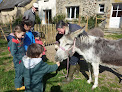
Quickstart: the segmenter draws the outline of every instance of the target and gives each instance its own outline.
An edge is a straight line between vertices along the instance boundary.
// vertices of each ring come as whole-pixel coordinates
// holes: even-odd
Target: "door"
[[[46,24],[50,24],[52,21],[51,20],[52,16],[51,18],[52,15],[51,10],[44,10],[45,18],[45,22]]]
[[[120,28],[120,24],[122,24],[121,21],[122,23],[121,19],[122,15],[122,4],[113,4],[112,6],[112,10],[110,20],[109,27],[112,28]]]

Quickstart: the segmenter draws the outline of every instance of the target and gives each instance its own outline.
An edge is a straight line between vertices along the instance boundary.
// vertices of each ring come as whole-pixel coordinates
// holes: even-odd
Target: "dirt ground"
[[[108,86],[113,85],[113,87],[110,89],[116,90],[116,89],[120,91],[121,92],[122,92],[122,67],[118,68],[111,68],[103,66],[100,66],[99,82],[99,86],[106,86],[110,87]],[[55,62],[55,54],[56,52],[54,48],[54,45],[49,45],[51,46],[46,46],[47,51],[46,54],[47,58],[51,61]],[[82,61],[80,64],[82,76],[83,75],[84,75],[83,79],[85,76],[87,80],[88,76],[85,75],[88,75],[88,69],[87,71],[88,68],[86,62]],[[114,85],[118,85],[116,86],[114,87]]]
[[[51,61],[55,62],[55,55],[56,51],[55,50],[54,45],[49,45],[51,46],[46,46],[47,51],[46,54],[47,58]]]

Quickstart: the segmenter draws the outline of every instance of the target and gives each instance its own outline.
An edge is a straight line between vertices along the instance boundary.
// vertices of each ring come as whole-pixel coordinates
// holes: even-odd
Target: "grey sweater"
[[[35,21],[35,13],[32,12],[32,8],[26,11],[25,12],[23,18],[24,16],[26,20],[27,19],[31,21],[32,21],[33,25],[32,23],[32,27],[34,27]]]

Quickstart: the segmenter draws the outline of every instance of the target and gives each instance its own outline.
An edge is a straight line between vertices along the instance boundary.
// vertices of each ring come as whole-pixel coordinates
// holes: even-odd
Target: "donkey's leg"
[[[89,76],[89,80],[87,80],[87,84],[88,82],[90,84],[92,81],[92,74],[93,72],[92,67],[90,63],[88,63]]]
[[[99,63],[92,63],[94,75],[95,77],[95,81],[93,86],[92,89],[96,88],[98,85],[98,81],[99,69]]]

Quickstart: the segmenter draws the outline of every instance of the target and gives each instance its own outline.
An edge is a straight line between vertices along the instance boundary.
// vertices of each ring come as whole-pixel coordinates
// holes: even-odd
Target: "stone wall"
[[[66,7],[71,6],[79,6],[79,15],[82,16],[94,16],[95,12],[95,8],[96,2],[95,0],[57,0],[56,2],[56,6],[57,12],[56,10],[57,14],[63,14],[61,13],[66,14]]]

